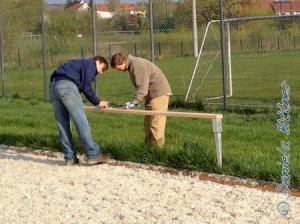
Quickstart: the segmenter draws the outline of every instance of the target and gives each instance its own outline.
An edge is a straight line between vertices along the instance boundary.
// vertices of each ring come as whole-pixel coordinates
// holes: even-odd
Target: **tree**
[[[113,29],[119,31],[124,31],[128,30],[128,25],[130,24],[129,17],[123,13],[119,13],[115,15],[114,15],[111,20],[110,20],[113,25]]]
[[[36,27],[39,23],[40,15],[40,4],[34,0],[17,0],[13,1],[5,0],[0,0],[4,2],[2,2],[2,9],[1,9],[3,17],[3,22],[4,26],[8,25],[7,29],[9,29],[14,33],[35,32]]]
[[[80,0],[67,0],[66,3],[65,8],[69,8],[76,4],[80,3],[82,1]]]
[[[154,29],[164,30],[167,29],[173,29],[173,16],[168,13],[168,5],[172,2],[169,0],[155,0],[157,1],[153,1],[153,17],[154,23],[153,25]]]
[[[93,2],[94,1],[90,0],[88,2],[89,7],[91,8],[93,3]]]
[[[108,6],[108,9],[112,12],[114,12],[117,8],[120,3],[120,0],[105,0],[105,2]]]
[[[78,22],[75,15],[73,13],[64,11],[62,12],[55,12],[55,17],[54,14],[50,15],[50,19],[51,23],[47,25],[47,35],[53,37],[63,39],[67,41],[69,39],[67,38],[76,37],[77,32]]]
[[[223,4],[224,12],[224,16],[225,14],[227,18],[240,17],[246,16],[247,9],[255,4],[255,1],[253,0],[228,0]]]
[[[206,24],[210,21],[216,19],[220,19],[219,1],[213,0],[197,0],[196,4],[197,18],[197,24]],[[246,14],[254,3],[254,0],[223,0],[223,10],[224,18],[229,18],[246,16]],[[174,16],[175,20],[176,27],[178,28],[182,27],[183,28],[192,28],[192,0],[185,0],[177,4],[179,4]]]
[[[192,0],[185,0],[187,1],[180,2],[178,3],[178,7],[174,14],[174,18],[175,26],[177,29],[191,29],[192,27]],[[199,12],[197,9],[197,14],[199,14]]]

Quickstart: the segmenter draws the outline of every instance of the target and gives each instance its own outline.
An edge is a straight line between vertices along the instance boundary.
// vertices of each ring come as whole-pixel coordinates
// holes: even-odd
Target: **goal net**
[[[290,100],[291,106],[296,106],[300,96],[298,76],[296,71],[300,69],[300,66],[296,59],[300,57],[300,15],[288,15],[286,16],[271,16],[251,17],[228,19],[224,20],[224,50],[223,54],[224,58],[224,72],[222,68],[221,37],[220,32],[220,20],[214,20],[208,23],[205,29],[202,42],[185,97],[186,102],[199,99],[204,100],[209,104],[223,104],[224,100],[224,95],[226,95],[228,105],[263,107],[276,107],[281,98],[281,84],[285,79],[293,90],[294,98]]]
[[[222,63],[221,44],[220,31],[219,20],[213,20],[207,24],[197,59],[186,95],[185,101],[193,101],[198,98],[213,99],[219,99],[223,98],[223,90]],[[232,96],[232,81],[231,77],[230,54],[227,53],[231,51],[228,48],[225,52],[225,57],[224,57],[226,73],[224,74],[228,74],[226,80],[226,93],[227,97]],[[227,31],[224,39],[229,40]]]

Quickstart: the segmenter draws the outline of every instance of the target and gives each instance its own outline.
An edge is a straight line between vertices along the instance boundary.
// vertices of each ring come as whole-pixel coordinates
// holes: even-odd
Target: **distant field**
[[[281,98],[281,84],[285,79],[291,90],[290,104],[294,107],[299,107],[300,93],[300,77],[298,74],[300,70],[300,64],[297,62],[300,57],[300,51],[281,51],[283,52],[259,53],[237,54],[232,55],[232,72],[233,96],[227,99],[228,104],[238,106],[251,105],[276,107]],[[27,98],[44,99],[44,80],[42,68],[16,68],[5,70],[6,76],[6,95],[21,98]],[[174,96],[171,100],[179,99],[184,99],[189,85],[196,61],[195,57],[177,57],[175,58],[156,59],[155,62],[165,73],[169,81],[173,91]],[[212,67],[206,75],[208,65],[208,62],[212,60],[210,56],[204,56],[200,61],[190,93],[190,95],[195,94],[198,98],[202,98],[217,96],[222,96],[223,90],[221,64],[220,59],[215,60]],[[100,96],[108,100],[112,103],[120,104],[129,99],[133,92],[133,87],[130,82],[129,77],[127,73],[121,73],[111,69],[98,79],[98,92]],[[49,81],[49,77],[55,68],[47,68],[47,81]],[[222,100],[210,100],[205,103],[222,103]],[[205,74],[207,78],[203,78]]]

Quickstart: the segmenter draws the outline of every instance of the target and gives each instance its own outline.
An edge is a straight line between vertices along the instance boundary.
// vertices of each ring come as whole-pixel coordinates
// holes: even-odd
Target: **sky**
[[[48,4],[65,4],[66,2],[66,0],[47,0]],[[121,2],[129,3],[133,2],[137,2],[140,0],[121,0]],[[105,0],[95,0],[95,3],[105,3]]]

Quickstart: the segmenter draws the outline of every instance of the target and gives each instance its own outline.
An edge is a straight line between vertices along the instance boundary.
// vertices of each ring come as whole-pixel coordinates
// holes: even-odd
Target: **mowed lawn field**
[[[214,137],[211,120],[169,117],[167,121],[166,136],[166,143],[163,150],[144,146],[143,117],[138,115],[127,115],[87,112],[94,137],[105,152],[110,152],[116,159],[161,165],[170,167],[220,173],[281,183],[282,167],[282,153],[275,149],[280,146],[281,141],[290,141],[289,162],[289,175],[291,184],[300,187],[299,112],[298,108],[300,97],[298,67],[297,59],[300,53],[295,51],[275,53],[257,53],[233,55],[232,59],[233,67],[233,96],[228,101],[230,105],[224,113],[222,105],[216,105],[211,101],[205,101],[206,108],[203,112],[221,113],[224,115],[222,136],[223,152],[223,168],[216,167],[216,158]],[[0,99],[0,144],[4,144],[30,147],[36,149],[60,150],[57,130],[47,88],[47,100],[44,99],[44,80],[42,68],[16,68],[5,70],[6,77],[5,88],[6,97]],[[171,97],[170,110],[186,111],[186,108],[174,107],[175,101],[184,99],[194,67],[196,59],[191,57],[178,57],[178,58],[156,59],[156,63],[165,73],[171,85],[174,96]],[[110,102],[110,106],[117,107],[132,99],[134,89],[126,72],[118,72],[110,69],[104,75],[97,78],[97,89],[101,98]],[[277,130],[277,121],[281,117],[276,113],[280,110],[276,103],[281,103],[281,84],[285,79],[290,88],[290,105],[292,109],[289,114],[291,118],[289,122],[290,135],[286,135]],[[79,152],[83,151],[73,126],[75,142]],[[51,73],[56,68],[47,68],[47,82]],[[221,73],[216,69],[214,80],[221,77]],[[218,92],[223,86],[211,84]],[[261,108],[266,102],[269,107]],[[256,103],[259,107],[248,106]],[[205,86],[209,86],[209,77]],[[85,99],[86,105],[90,105]]]

